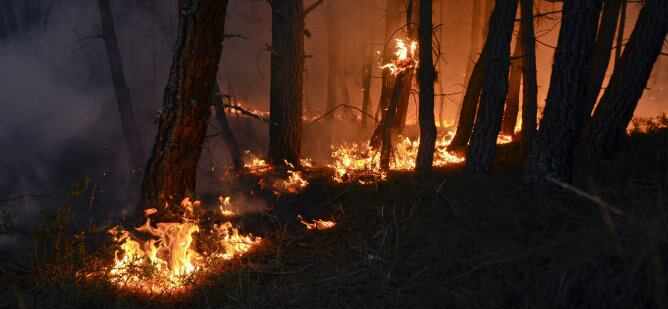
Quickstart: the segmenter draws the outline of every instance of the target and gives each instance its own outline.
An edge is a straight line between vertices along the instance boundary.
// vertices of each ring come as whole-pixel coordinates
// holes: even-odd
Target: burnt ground
[[[616,159],[587,165],[579,170],[575,186],[584,192],[539,193],[520,182],[521,166],[514,144],[499,149],[495,173],[485,178],[465,174],[460,165],[438,170],[431,175],[419,178],[409,173],[393,173],[385,182],[368,185],[337,184],[330,181],[326,170],[313,170],[309,187],[297,195],[285,195],[270,201],[271,209],[268,213],[244,216],[236,222],[266,241],[257,250],[232,261],[186,295],[138,296],[115,290],[103,283],[82,281],[76,275],[77,268],[92,262],[101,263],[109,256],[101,236],[94,240],[76,241],[77,237],[62,237],[39,257],[27,252],[22,263],[5,258],[16,253],[3,253],[0,307],[56,308],[113,307],[366,307],[529,308],[665,308],[668,304],[667,279],[668,275],[668,131],[632,135],[625,150]],[[65,212],[40,226],[52,236],[73,234],[82,226],[72,227]],[[337,225],[332,230],[308,231],[295,219],[298,213],[309,219],[324,218],[336,221]]]

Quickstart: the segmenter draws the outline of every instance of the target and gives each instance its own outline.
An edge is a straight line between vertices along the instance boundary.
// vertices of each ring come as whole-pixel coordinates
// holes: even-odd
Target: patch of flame
[[[396,45],[395,58],[389,63],[385,64],[380,68],[385,69],[389,69],[391,73],[395,76],[404,71],[411,68],[415,68],[418,64],[418,60],[414,58],[417,48],[417,42],[411,41],[408,46],[405,41],[401,39],[396,39]]]
[[[336,224],[336,222],[326,220],[318,219],[317,219],[310,223],[305,221],[301,216],[302,215],[298,215],[297,218],[308,230],[323,230],[333,228]]]

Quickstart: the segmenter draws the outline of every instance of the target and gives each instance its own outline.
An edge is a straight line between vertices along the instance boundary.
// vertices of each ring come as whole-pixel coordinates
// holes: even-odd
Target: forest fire
[[[180,205],[184,211],[183,222],[158,222],[153,228],[150,215],[155,214],[155,210],[148,212],[145,224],[131,232],[117,227],[108,231],[115,236],[115,242],[119,244],[119,250],[115,253],[114,264],[108,272],[109,281],[117,287],[140,293],[152,294],[185,292],[190,286],[195,275],[206,272],[219,260],[228,260],[246,253],[260,242],[261,238],[250,235],[243,235],[229,222],[214,225],[210,230],[202,230],[194,215],[201,203],[186,198]],[[223,202],[229,205],[229,198],[223,198]],[[223,211],[223,215],[227,216],[232,214]]]
[[[317,219],[312,222],[308,222],[304,220],[301,216],[302,215],[298,215],[297,218],[306,228],[308,230],[322,230],[329,229],[333,228],[336,224],[336,222],[327,220]]]
[[[385,69],[389,69],[392,74],[396,76],[407,69],[416,67],[418,63],[418,60],[414,58],[417,47],[417,41],[410,41],[409,46],[401,39],[396,39],[396,45],[395,58],[389,63],[385,64],[380,68]]]

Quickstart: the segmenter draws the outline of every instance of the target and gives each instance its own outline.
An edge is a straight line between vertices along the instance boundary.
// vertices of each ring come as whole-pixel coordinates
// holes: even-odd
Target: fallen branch
[[[373,116],[364,111],[357,107],[349,105],[344,104],[340,104],[316,119],[311,122],[312,123],[318,122],[320,120],[324,118],[336,110],[341,107],[351,108],[356,110],[375,121],[376,123],[380,122]]]
[[[274,122],[271,121],[271,120],[261,116],[253,113],[239,106],[228,103],[222,103],[222,107],[233,109],[245,115],[249,116],[258,120],[266,122],[274,126],[278,126],[278,124]],[[230,99],[229,95],[220,95],[223,97]]]

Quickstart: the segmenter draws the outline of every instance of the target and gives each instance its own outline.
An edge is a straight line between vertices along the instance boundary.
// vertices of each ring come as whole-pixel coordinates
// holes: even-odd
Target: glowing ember
[[[116,252],[114,265],[108,272],[110,282],[119,287],[142,293],[159,293],[184,291],[192,281],[194,275],[209,270],[211,265],[218,259],[228,260],[236,256],[242,255],[260,242],[261,238],[250,235],[242,235],[234,228],[230,222],[215,225],[211,231],[201,231],[199,226],[194,219],[193,211],[199,206],[199,202],[192,202],[186,198],[180,206],[186,210],[183,217],[183,223],[174,222],[151,224],[151,219],[147,217],[146,223],[137,229],[135,234],[117,227],[108,231],[115,235],[115,240],[119,245],[120,250]],[[212,248],[209,252],[197,252],[194,239],[204,239],[211,242],[205,246]],[[157,212],[152,210],[145,213],[151,215]]]
[[[305,225],[308,230],[323,230],[332,228],[337,224],[334,222],[320,219],[316,219],[316,220],[310,223],[305,221],[301,216],[302,215],[298,215],[297,218],[301,223]]]
[[[248,150],[244,152],[243,158],[244,166],[249,173],[254,174],[264,174],[272,169],[270,165],[264,160],[255,155]]]
[[[231,204],[230,201],[230,197],[219,197],[220,204],[219,207],[221,211],[221,214],[226,217],[231,217],[235,216],[235,213],[231,210],[229,208]]]
[[[508,144],[512,142],[513,141],[513,137],[510,135],[498,135],[496,144]]]
[[[393,61],[380,67],[383,69],[389,69],[393,75],[397,75],[407,69],[414,68],[418,65],[418,60],[414,58],[417,47],[417,42],[414,41],[410,42],[410,46],[407,46],[404,40],[398,39],[397,38],[396,43],[395,59],[391,60]]]

